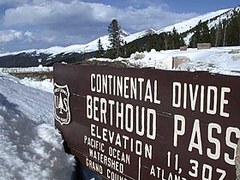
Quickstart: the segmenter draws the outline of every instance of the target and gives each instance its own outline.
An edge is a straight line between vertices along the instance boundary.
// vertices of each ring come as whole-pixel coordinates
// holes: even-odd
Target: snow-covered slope
[[[128,43],[140,38],[141,38],[149,34],[153,34],[157,32],[156,30],[152,29],[147,29],[149,30],[145,30],[140,32],[135,33],[125,37],[124,40],[124,41]]]
[[[227,12],[231,10],[232,9],[224,9],[222,10],[221,10],[214,12],[207,13],[193,18],[179,23],[177,23],[173,25],[165,27],[159,30],[158,33],[170,31],[174,30],[173,29],[174,27],[177,31],[177,32],[181,33],[185,32],[194,27],[198,24],[200,20],[203,22],[211,19],[218,16],[222,15]]]
[[[110,47],[110,43],[108,39],[108,35],[104,35],[106,36],[99,37],[99,38],[92,41],[84,45],[73,45],[63,48],[58,48],[60,47],[53,49],[56,50],[57,48],[58,52],[57,53],[61,53],[60,52],[64,53],[68,53],[77,52],[78,53],[95,51],[99,48],[97,47],[99,39],[100,39],[102,45],[104,49],[108,49]],[[146,30],[132,34],[125,36],[127,35],[122,35],[123,42],[127,42],[128,43],[144,36],[150,33],[155,33],[156,31],[152,29],[148,29],[150,30]],[[46,52],[51,52],[51,49],[46,50],[48,51],[43,51]],[[56,51],[55,50],[53,54],[56,54]]]
[[[45,92],[41,90],[23,85],[17,78],[4,74],[0,74],[0,137],[1,141],[0,146],[0,179],[8,180],[29,179],[39,180],[48,179],[65,180],[70,178],[74,169],[74,160],[72,156],[66,154],[63,148],[61,136],[54,126],[53,107],[53,94]]]
[[[214,18],[210,19],[209,23],[208,24],[209,29],[213,27],[220,22],[224,21],[222,20],[227,20],[232,17],[232,16],[234,13],[235,12],[240,12],[240,6],[237,6],[239,7],[229,9],[229,10],[219,16],[217,16]]]

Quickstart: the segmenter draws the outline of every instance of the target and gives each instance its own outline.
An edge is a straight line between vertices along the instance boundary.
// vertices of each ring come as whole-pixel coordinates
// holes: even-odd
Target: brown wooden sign
[[[153,179],[170,180],[184,180],[188,179],[207,180],[229,180],[235,179],[235,157],[238,139],[240,138],[240,77],[215,75],[204,72],[182,72],[147,69],[118,68],[81,65],[66,65],[56,64],[54,68],[55,119],[56,123],[73,154],[77,156],[83,165],[96,172],[101,176],[107,179],[118,180],[134,179],[139,180]]]

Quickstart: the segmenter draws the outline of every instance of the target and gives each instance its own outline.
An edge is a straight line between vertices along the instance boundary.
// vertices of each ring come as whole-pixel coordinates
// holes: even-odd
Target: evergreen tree
[[[234,46],[239,45],[240,41],[240,35],[239,31],[240,27],[240,14],[236,12],[235,12],[233,16],[229,22],[228,20],[228,23],[225,29],[225,41],[226,45],[230,46]]]
[[[178,47],[179,45],[179,41],[180,37],[175,28],[176,27],[174,27],[171,34],[172,38],[171,37],[172,41],[171,39],[172,42],[171,49],[180,48]]]
[[[210,31],[208,27],[207,21],[203,23],[202,24],[201,19],[198,24],[195,28],[194,34],[193,35],[190,40],[190,46],[195,48],[196,46],[197,48],[197,43],[211,43],[212,41]]]
[[[201,24],[200,27],[200,34],[201,32],[200,41],[199,43],[211,43],[211,37],[207,22],[205,22]]]
[[[111,48],[112,48],[114,53],[113,57],[119,57],[120,55],[120,51],[122,40],[120,34],[120,29],[121,29],[119,25],[118,26],[118,21],[115,19],[114,18],[108,27],[108,31],[109,35],[108,38],[110,42]]]
[[[199,43],[200,39],[200,32],[198,28],[197,27],[194,33],[190,39],[190,47],[196,48],[197,47],[197,43]]]
[[[176,27],[174,27],[171,34],[171,40],[172,44],[171,49],[176,49],[181,48],[179,47],[185,45],[185,43],[182,36],[179,34],[175,28]]]
[[[211,28],[210,33],[212,41],[211,43],[216,47],[223,46],[225,46],[226,42],[226,34],[227,30],[226,29],[227,25],[227,21],[225,20],[221,21],[220,23],[220,21],[215,25],[216,26]]]
[[[101,38],[100,40],[99,38],[97,46],[98,47],[98,51],[97,55],[98,57],[102,57],[104,50],[101,42]]]
[[[125,40],[123,50],[123,57],[127,57],[127,42]]]

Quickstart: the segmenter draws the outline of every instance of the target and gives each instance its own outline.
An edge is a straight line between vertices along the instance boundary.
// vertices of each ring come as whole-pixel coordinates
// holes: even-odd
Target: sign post
[[[54,69],[55,118],[57,127],[61,132],[71,151],[83,165],[97,173],[104,178],[114,180],[124,180],[128,179],[143,180],[147,179],[176,180],[198,179],[205,180],[227,180],[236,178],[235,161],[238,140],[240,136],[240,110],[240,77],[214,75],[204,72],[183,72],[143,69],[103,67],[83,65],[69,65],[55,64]]]

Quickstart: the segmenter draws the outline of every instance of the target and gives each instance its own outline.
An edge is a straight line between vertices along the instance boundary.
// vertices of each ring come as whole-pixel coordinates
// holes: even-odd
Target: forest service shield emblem
[[[70,94],[69,89],[67,85],[62,86],[55,83],[54,84],[54,100],[55,116],[55,120],[57,120],[61,125],[65,125],[70,123],[71,119],[70,108],[69,102]]]

